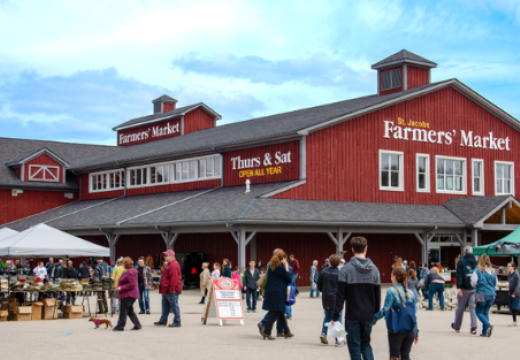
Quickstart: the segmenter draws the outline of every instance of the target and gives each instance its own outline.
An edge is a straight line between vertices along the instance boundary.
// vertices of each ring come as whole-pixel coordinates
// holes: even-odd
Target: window
[[[417,192],[430,192],[430,181],[429,172],[430,174],[429,167],[430,167],[429,162],[429,154],[417,154],[416,157],[417,187]]]
[[[484,168],[483,164],[484,164],[483,160],[479,159],[473,159],[472,162],[472,184],[473,188],[472,189],[473,195],[484,195]]]
[[[379,154],[380,156],[379,176],[380,178],[380,190],[397,191],[404,191],[403,166],[403,152],[386,151],[380,150]]]
[[[495,161],[495,194],[498,195],[510,194],[514,195],[514,163],[510,162],[501,162]]]
[[[193,181],[207,180],[221,177],[221,168],[222,160],[220,155],[205,156],[207,157],[189,159],[166,163],[149,165],[145,167],[135,168],[129,169],[129,177],[128,186],[133,187],[152,186],[166,184],[170,184]]]
[[[108,191],[122,189],[124,188],[124,170],[113,170],[113,171],[91,174],[90,177],[90,192]]]
[[[59,175],[60,167],[56,166],[44,165],[29,165],[29,181],[55,182],[59,182]]]
[[[381,90],[384,91],[390,90],[392,89],[401,88],[402,84],[401,79],[401,74],[402,72],[400,67],[399,69],[395,69],[382,72],[381,75]]]
[[[442,157],[436,157],[436,190],[437,193],[441,193],[466,194],[466,159],[462,158]]]

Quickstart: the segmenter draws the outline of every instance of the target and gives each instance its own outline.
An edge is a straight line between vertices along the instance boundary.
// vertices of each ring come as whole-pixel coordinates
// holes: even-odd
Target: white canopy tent
[[[0,240],[2,240],[5,238],[6,238],[10,237],[19,233],[19,232],[6,227],[7,228],[4,228],[0,229]]]
[[[77,257],[81,256],[92,257],[110,257],[110,249],[107,247],[103,247],[51,227],[42,223],[3,239],[0,238],[0,256],[7,256],[11,258],[17,258],[57,256]]]

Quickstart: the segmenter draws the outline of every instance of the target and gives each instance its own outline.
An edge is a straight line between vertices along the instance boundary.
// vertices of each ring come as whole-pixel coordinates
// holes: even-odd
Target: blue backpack
[[[406,306],[397,287],[394,286],[398,293],[401,302],[402,303],[396,306],[392,306],[389,310],[387,310],[384,315],[387,326],[388,331],[392,333],[402,333],[407,332],[414,329],[416,322],[416,318],[415,309],[413,303],[409,303],[409,306]]]

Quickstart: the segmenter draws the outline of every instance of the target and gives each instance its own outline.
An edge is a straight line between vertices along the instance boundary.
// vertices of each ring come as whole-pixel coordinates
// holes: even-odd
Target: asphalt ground
[[[128,321],[125,332],[120,332],[94,328],[94,324],[86,319],[61,319],[46,321],[16,322],[0,322],[0,352],[4,358],[58,359],[148,359],[157,358],[202,359],[251,360],[277,358],[305,359],[342,358],[349,359],[347,347],[326,346],[321,344],[319,339],[323,318],[321,299],[310,298],[308,292],[302,289],[293,308],[293,319],[288,322],[295,337],[287,340],[279,338],[274,341],[262,340],[257,329],[257,324],[265,314],[259,301],[257,314],[247,314],[244,326],[235,321],[229,321],[221,327],[216,318],[210,318],[206,326],[201,323],[203,305],[198,305],[201,293],[197,290],[184,291],[180,298],[180,305],[182,316],[182,328],[157,327],[152,324],[160,318],[160,296],[157,291],[151,293],[151,315],[138,315],[143,327],[141,331],[130,331],[132,324]],[[469,313],[466,312],[461,332],[457,334],[450,327],[456,311],[443,311],[437,310],[430,312],[420,309],[418,315],[420,342],[412,348],[412,359],[463,359],[479,360],[517,358],[520,351],[520,328],[507,328],[512,321],[509,315],[491,314],[491,322],[494,326],[493,337],[485,338],[469,334]],[[385,322],[380,320],[372,330],[372,345],[376,359],[389,359]],[[110,319],[115,327],[117,315]],[[139,310],[136,302],[133,309]],[[478,323],[480,333],[482,324]]]

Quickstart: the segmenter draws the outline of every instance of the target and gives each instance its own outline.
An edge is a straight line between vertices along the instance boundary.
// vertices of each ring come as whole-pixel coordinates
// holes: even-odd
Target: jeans
[[[319,297],[320,296],[320,292],[318,288],[317,287],[317,283],[312,283],[316,285],[316,289],[314,290],[312,285],[311,283],[310,297],[313,297],[314,293],[315,290],[316,292],[316,297]]]
[[[287,319],[293,318],[292,317],[292,307],[287,305],[285,305],[285,312]]]
[[[324,318],[322,328],[322,334],[327,334],[328,329],[329,328],[325,326],[325,324],[331,321],[334,311],[326,310],[324,310]],[[339,315],[339,318],[338,320],[341,324],[342,322],[342,315],[343,311],[341,311]]]
[[[455,329],[460,330],[466,305],[470,306],[469,307],[471,324],[470,325],[472,329],[477,327],[477,323],[475,309],[475,290],[464,289],[460,289],[462,292],[462,297],[457,293],[458,306],[456,311],[454,325]]]
[[[276,326],[277,330],[277,334],[284,334],[284,329],[280,321],[277,321]],[[264,327],[265,328],[271,312],[269,310],[264,317],[261,321],[261,322]]]
[[[257,298],[257,290],[255,289],[249,289],[249,287],[246,291],[246,298],[247,310],[251,310],[255,311],[256,310]],[[252,298],[252,307],[251,304],[251,296]]]
[[[149,300],[149,291],[150,290],[146,289],[144,284],[138,284],[139,294],[139,307],[141,312],[148,311],[150,311]]]
[[[296,288],[297,289],[296,283],[297,277],[298,279],[298,274],[293,274],[292,277],[292,283]]]
[[[133,304],[134,304],[136,299],[127,297],[121,300],[121,304],[120,313],[119,319],[115,329],[123,330],[126,324],[127,315],[128,316],[136,328],[141,328],[141,325],[133,308]]]
[[[362,360],[362,356],[364,360],[374,360],[372,349],[370,345],[370,339],[373,322],[373,320],[370,321],[346,321],[345,327],[347,332],[347,341],[349,353],[352,360]]]
[[[494,302],[495,298],[495,294],[485,295],[485,302],[483,303],[477,303],[476,306],[476,310],[475,308],[476,315],[481,322],[482,322],[483,326],[482,334],[487,334],[487,330],[488,330],[490,325],[489,320],[489,311]]]
[[[412,346],[415,338],[415,334],[416,330],[414,329],[403,333],[388,333],[389,348],[390,352],[390,357],[394,357],[398,359],[405,360],[409,360]]]
[[[437,294],[439,299],[439,303],[442,310],[444,310],[444,295],[445,285],[440,283],[431,283],[428,291],[429,309],[433,309],[433,297]]]
[[[168,320],[169,313],[173,310],[174,318],[173,323],[181,323],[180,310],[178,303],[178,299],[179,293],[177,292],[173,293],[169,292],[162,295],[162,314],[159,322],[166,324]]]

